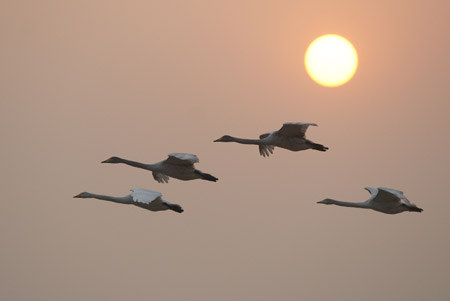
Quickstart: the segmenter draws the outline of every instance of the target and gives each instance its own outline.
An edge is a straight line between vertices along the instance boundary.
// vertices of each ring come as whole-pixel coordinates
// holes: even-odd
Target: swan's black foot
[[[312,149],[325,152],[326,151],[330,148],[323,146],[325,145],[318,144],[314,144],[316,143],[312,144]]]
[[[422,212],[423,210],[423,209],[413,206],[409,207],[408,208],[409,211],[418,212]]]
[[[215,182],[219,181],[217,180],[219,179],[209,174],[201,172],[202,171],[196,170],[194,172],[202,177],[201,178],[201,179],[209,181]]]
[[[166,204],[167,207],[171,210],[176,212],[181,213],[184,211],[180,205],[174,204]]]

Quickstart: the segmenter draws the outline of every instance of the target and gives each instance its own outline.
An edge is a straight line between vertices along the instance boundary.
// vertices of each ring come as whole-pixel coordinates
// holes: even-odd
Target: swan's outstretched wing
[[[305,133],[308,127],[311,126],[317,126],[317,124],[313,123],[294,122],[290,122],[288,123],[284,123],[280,130],[278,130],[278,135],[297,137],[303,138],[305,137]]]
[[[405,198],[402,191],[397,190],[389,188],[382,187],[378,187],[379,190],[383,190],[385,191],[393,194],[400,198]]]
[[[397,190],[389,188],[381,187],[377,188],[380,190],[383,190],[390,193],[394,195],[400,199],[406,204],[409,205],[413,205],[404,195],[402,191]]]
[[[267,157],[271,154],[273,154],[274,146],[270,145],[259,145],[259,151],[261,156],[266,157],[267,155]]]
[[[152,174],[155,180],[159,183],[168,183],[169,179],[169,176],[165,175],[165,174],[153,171]]]
[[[259,145],[259,151],[261,156],[266,157],[267,155],[267,157],[271,154],[273,154],[274,146],[272,145]],[[270,131],[269,133],[265,133],[260,135],[259,137],[261,140],[267,137],[272,133]]]
[[[165,202],[161,199],[162,195],[161,193],[156,191],[139,188],[131,188],[132,193],[131,195],[133,199],[135,205],[140,207],[154,211],[166,210],[169,208],[163,203]]]
[[[261,134],[259,137],[261,140],[269,136],[272,132],[268,132],[268,133]]]
[[[173,153],[168,155],[168,158],[164,161],[167,163],[177,165],[182,165],[189,166],[199,162],[199,160],[197,156],[192,154],[180,153]]]
[[[365,202],[371,202],[382,203],[386,204],[387,203],[397,203],[401,201],[401,198],[396,194],[395,194],[388,190],[381,188],[365,187],[366,190],[370,192],[371,196],[372,197]]]
[[[396,203],[410,208],[410,211],[416,211],[420,212],[423,211],[422,209],[417,207],[416,205],[412,203],[404,196],[402,191],[397,190],[389,188],[381,187],[377,188],[368,187],[364,188],[372,194],[371,198],[366,202],[373,202],[381,204],[390,204],[392,205]]]
[[[153,202],[153,201],[158,202],[162,202],[162,198],[161,200],[162,195],[161,193],[156,191],[144,189],[142,188],[133,188],[132,190],[131,188],[133,201],[137,203],[149,204]]]

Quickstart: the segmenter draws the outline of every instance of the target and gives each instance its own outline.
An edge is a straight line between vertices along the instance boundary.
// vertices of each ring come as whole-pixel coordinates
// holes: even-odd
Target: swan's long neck
[[[261,139],[245,139],[241,138],[231,137],[233,142],[241,143],[242,144],[246,144],[259,145],[263,144]]]
[[[91,193],[87,193],[87,197],[89,198],[93,198],[119,203],[126,204],[130,204],[132,203],[129,196],[121,197],[116,197],[104,195],[95,194]]]
[[[138,162],[125,159],[119,158],[120,162],[121,163],[129,165],[135,167],[139,168],[153,171],[153,164],[146,164]]]
[[[340,201],[332,199],[329,199],[330,204],[334,204],[340,206],[348,207],[363,208],[369,208],[366,202],[358,202],[356,203],[352,202],[348,202]]]

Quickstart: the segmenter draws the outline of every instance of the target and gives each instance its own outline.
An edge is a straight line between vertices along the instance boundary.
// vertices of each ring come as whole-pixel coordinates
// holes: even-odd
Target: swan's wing
[[[369,187],[365,187],[364,189],[368,191],[371,195],[371,198],[369,200],[373,199],[378,194],[378,190],[377,188]]]
[[[397,190],[389,188],[384,187],[380,187],[377,189],[382,189],[396,195],[400,198],[403,198],[404,196],[402,191]]]
[[[164,162],[171,164],[178,165],[182,165],[189,166],[199,162],[199,160],[197,156],[192,154],[180,153],[173,153],[168,155],[168,157]]]
[[[365,187],[366,191],[367,190],[371,193],[371,197],[365,202],[390,203],[396,203],[400,202],[401,199],[395,194],[382,188]]]
[[[284,123],[280,130],[278,130],[278,134],[281,135],[288,136],[299,137],[303,138],[308,127],[311,126],[316,126],[318,125],[314,123],[290,122],[288,123]]]
[[[139,188],[131,189],[132,193],[131,195],[136,206],[152,211],[162,211],[167,210],[170,208],[163,199],[162,201],[162,194],[156,191]]]
[[[272,145],[259,145],[259,151],[261,156],[266,157],[267,155],[267,157],[271,154],[273,154],[274,146]],[[259,137],[261,140],[269,136],[272,132],[268,132],[270,133],[265,133],[260,135]]]
[[[400,199],[406,204],[408,205],[412,205],[410,201],[405,197],[403,192],[398,190],[392,189],[391,188],[379,187],[379,190],[383,190],[390,193],[394,195]]]
[[[131,195],[135,204],[139,206],[144,207],[149,206],[151,203],[152,207],[153,207],[163,203],[162,198],[161,200],[162,195],[161,193],[156,191],[144,189],[142,188],[133,188],[132,190],[131,188],[132,193]]]
[[[169,179],[169,176],[165,175],[165,174],[153,171],[152,174],[155,180],[159,183],[168,183]]]
[[[271,154],[273,154],[274,146],[270,145],[259,145],[259,151],[261,156],[266,157],[267,155],[267,157]]]
[[[272,133],[270,131],[269,133],[265,133],[260,135],[259,138],[262,139],[266,138],[267,137]]]

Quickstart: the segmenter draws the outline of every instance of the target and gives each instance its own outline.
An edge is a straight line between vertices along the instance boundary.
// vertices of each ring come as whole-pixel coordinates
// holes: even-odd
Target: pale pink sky
[[[450,173],[450,84],[450,25],[448,1],[74,1],[5,1],[0,2],[0,133],[2,141],[0,171],[2,194],[0,205],[0,300],[421,300],[450,300],[450,230],[448,184]],[[340,88],[324,88],[314,83],[305,72],[302,59],[307,46],[315,38],[326,33],[337,33],[352,41],[360,56],[359,68],[353,80]],[[269,158],[260,157],[256,146],[212,143],[223,134],[252,138],[278,128],[286,121],[318,122],[319,126],[308,130],[308,137],[331,148],[326,153],[312,151],[294,152],[279,149]],[[173,152],[195,153],[201,158],[197,168],[219,177],[219,182],[173,180],[164,185],[156,183],[149,172],[125,166],[99,164],[112,155],[148,163],[160,161]],[[369,198],[364,186],[383,186],[400,189],[425,212],[391,216],[372,211],[319,205],[315,202],[327,197],[350,201],[361,201]],[[165,199],[183,205],[185,213],[157,212],[90,199],[72,199],[81,191],[122,196],[135,186],[161,191]]]

